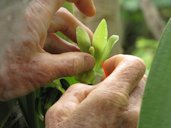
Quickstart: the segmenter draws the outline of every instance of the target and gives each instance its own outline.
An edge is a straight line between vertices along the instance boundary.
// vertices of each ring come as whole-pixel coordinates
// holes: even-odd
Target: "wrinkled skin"
[[[49,128],[136,128],[140,109],[141,101],[144,89],[145,81],[145,77],[143,78],[145,67],[142,61],[136,57],[124,55],[117,55],[105,61],[103,66],[107,73],[111,74],[100,83],[94,86],[91,86],[83,84],[78,84],[71,86],[59,100],[59,101],[54,104],[48,111],[46,115],[46,127]]]
[[[58,31],[62,32],[75,42],[75,28],[79,25],[85,28],[91,37],[92,33],[89,29],[82,24],[67,11],[62,8],[60,8],[64,1],[65,0],[33,0],[25,11],[25,14],[22,21],[17,21],[24,25],[21,32],[18,31],[21,36],[17,38],[12,38],[10,43],[4,49],[4,53],[0,55],[0,58],[5,58],[3,62],[0,65],[0,100],[7,100],[15,98],[19,96],[25,95],[32,91],[56,78],[69,75],[75,75],[92,68],[94,64],[94,59],[89,55],[85,53],[80,53],[78,47],[74,45],[69,45],[61,39],[53,34]],[[104,69],[109,76],[100,83],[94,86],[90,86],[83,84],[78,84],[71,86],[61,98],[48,111],[45,119],[47,128],[134,128],[136,127],[145,81],[142,78],[144,74],[145,67],[142,61],[136,57],[123,55],[117,55],[104,62]],[[91,0],[70,0],[70,2],[75,2],[75,5],[84,13],[89,16],[94,15],[95,11],[93,4]]]
[[[75,75],[81,73],[81,72],[90,70],[94,64],[94,58],[89,55],[85,53],[80,53],[79,48],[73,45],[70,45],[52,33],[59,31],[63,32],[67,36],[74,41],[76,40],[75,33],[75,29],[77,26],[81,26],[85,28],[89,33],[91,38],[92,33],[89,29],[82,24],[64,8],[60,8],[65,1],[66,0],[33,0],[27,7],[21,21],[19,20],[18,22],[23,25],[21,29],[16,35],[19,35],[19,37],[11,37],[11,42],[3,49],[5,49],[3,54],[0,54],[0,58],[4,58],[0,65],[0,100],[8,100],[20,96],[25,95],[39,87],[46,84],[51,81],[57,78],[64,76],[71,75]],[[76,0],[71,2],[75,2],[75,5],[84,13],[89,16],[95,15],[95,9],[93,4],[91,0]],[[51,53],[57,53],[55,54],[49,54]],[[56,54],[58,53],[64,53],[62,54]]]

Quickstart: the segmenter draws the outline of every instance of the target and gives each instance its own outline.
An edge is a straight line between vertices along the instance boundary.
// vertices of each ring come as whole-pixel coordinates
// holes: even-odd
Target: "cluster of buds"
[[[102,63],[108,58],[109,58],[111,52],[113,48],[113,47],[119,39],[119,36],[115,35],[112,35],[112,36],[108,38],[108,33],[107,24],[105,20],[103,19],[100,23],[95,31],[91,42],[90,38],[87,32],[81,27],[77,27],[76,32],[77,38],[77,42],[79,47],[82,52],[85,52],[90,54],[95,57],[96,62],[94,68],[90,71],[85,73],[78,76],[79,81],[88,84],[93,84],[97,82],[97,79],[95,79],[99,76],[102,76]]]

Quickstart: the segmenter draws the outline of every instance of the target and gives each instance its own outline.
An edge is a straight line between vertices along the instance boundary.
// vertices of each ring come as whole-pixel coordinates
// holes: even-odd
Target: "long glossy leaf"
[[[28,95],[24,97],[21,97],[19,100],[19,104],[22,111],[25,119],[27,123],[29,128],[40,128],[44,127],[44,125],[43,121],[42,121],[38,118],[38,114],[36,113],[35,104],[36,92],[32,92],[34,93],[31,93]]]
[[[107,25],[106,21],[103,19],[98,26],[94,34],[93,38],[92,45],[95,49],[95,56],[96,60],[99,60],[102,55],[103,55],[104,49],[107,43],[108,34]]]
[[[164,32],[161,38],[159,46],[150,72],[146,87],[142,105],[140,118],[139,123],[139,128],[171,128],[171,20],[170,20],[166,27]]]

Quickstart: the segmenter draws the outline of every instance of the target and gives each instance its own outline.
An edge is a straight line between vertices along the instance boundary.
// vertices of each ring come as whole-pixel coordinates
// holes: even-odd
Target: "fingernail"
[[[109,74],[105,68],[104,65],[104,63],[102,63],[102,68],[104,72],[106,78],[107,76],[108,78]]]
[[[95,64],[95,58],[94,57],[90,55],[85,53],[86,55],[84,57],[85,62],[87,63],[90,68],[92,68]]]

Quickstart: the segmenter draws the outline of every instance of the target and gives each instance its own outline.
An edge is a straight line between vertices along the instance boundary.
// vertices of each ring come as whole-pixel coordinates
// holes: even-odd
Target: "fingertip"
[[[95,6],[93,2],[93,0],[66,0],[69,2],[75,3],[76,7],[83,13],[88,16],[94,16],[96,14],[96,10]]]
[[[84,57],[84,61],[87,66],[89,69],[93,68],[93,67],[95,64],[95,58],[89,54],[86,53],[82,53]]]
[[[96,9],[93,2],[91,1],[93,0],[77,0],[79,1],[75,2],[75,4],[79,10],[87,16],[94,16],[96,13]]]
[[[48,36],[44,46],[44,50],[52,54],[58,54],[66,52],[79,52],[80,50],[78,46],[70,43],[60,37],[53,33],[49,34],[48,35]]]
[[[106,83],[104,84],[108,85],[106,84],[111,85],[114,83],[112,82],[117,80],[118,84],[117,83],[117,88],[122,88],[122,91],[127,93],[130,94],[135,87],[136,87],[138,83],[142,78],[145,72],[145,66],[142,60],[137,57],[129,55],[125,55],[119,54],[120,55],[116,55],[110,58],[103,63],[103,67],[108,76],[103,82],[103,84]],[[115,89],[116,87],[116,86],[114,87]]]
[[[64,53],[60,55],[60,58],[58,58],[59,63],[57,63],[61,66],[60,70],[64,70],[58,75],[64,76],[77,75],[84,72],[88,71],[92,69],[95,63],[95,60],[90,54],[78,52],[67,52],[69,53]]]
[[[103,71],[105,75],[104,77],[110,76],[109,75],[109,74],[107,70],[106,71],[106,67],[104,63],[102,65]]]
[[[116,65],[116,60],[115,56],[114,56],[110,58],[106,60],[105,60],[102,66],[106,76],[109,76],[114,70],[117,64]]]
[[[117,65],[121,62],[134,62],[134,64],[138,66],[140,71],[143,73],[145,72],[146,67],[143,60],[140,58],[135,56],[127,55],[120,54],[113,56],[110,58],[104,61],[103,66],[104,69],[107,74],[110,75],[115,69]]]
[[[86,26],[82,23],[75,17],[66,9],[61,7],[56,13],[54,16],[48,31],[50,33],[57,33],[55,32],[59,31],[61,32],[71,40],[74,42],[77,42],[76,35],[76,29],[79,25],[80,26],[84,29],[86,30],[89,35],[89,36],[92,41],[93,33],[87,26]]]

